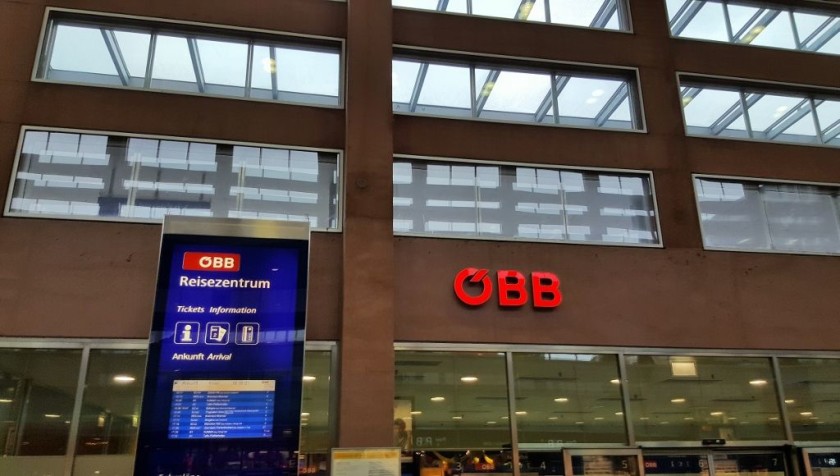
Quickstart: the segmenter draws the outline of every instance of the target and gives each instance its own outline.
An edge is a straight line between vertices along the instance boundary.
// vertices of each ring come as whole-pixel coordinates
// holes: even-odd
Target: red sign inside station
[[[530,272],[530,279],[521,272],[514,270],[499,270],[495,272],[495,280],[488,269],[470,268],[463,268],[456,276],[453,283],[454,292],[461,302],[472,307],[479,307],[490,301],[495,293],[500,307],[511,308],[522,307],[531,301],[534,308],[541,309],[549,309],[558,307],[561,303],[563,298],[560,288],[560,280],[554,273],[538,271]]]

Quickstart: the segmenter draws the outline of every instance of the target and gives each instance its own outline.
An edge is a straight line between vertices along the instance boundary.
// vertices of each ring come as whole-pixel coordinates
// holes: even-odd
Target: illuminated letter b
[[[533,272],[532,276],[533,304],[535,308],[550,308],[557,307],[562,301],[562,294],[559,288],[560,282],[556,275],[546,272]]]
[[[525,286],[526,280],[523,274],[517,271],[509,270],[502,270],[497,273],[499,299],[500,306],[507,307],[517,307],[526,304],[528,300],[528,295]]]

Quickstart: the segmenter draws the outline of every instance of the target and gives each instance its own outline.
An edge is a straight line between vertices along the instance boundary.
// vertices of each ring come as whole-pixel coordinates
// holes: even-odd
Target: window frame
[[[631,117],[631,124],[638,122],[638,127],[624,128],[596,127],[558,123],[528,122],[484,118],[480,117],[417,113],[394,110],[393,89],[391,99],[393,116],[402,116],[471,121],[481,123],[509,124],[513,125],[628,133],[647,134],[648,132],[639,67],[580,62],[562,61],[531,57],[479,53],[455,50],[421,47],[394,43],[392,61],[407,60],[425,61],[431,64],[458,65],[469,69],[497,67],[500,72],[540,72],[546,74],[565,72],[580,73],[580,77],[595,76],[616,77],[624,76],[628,89],[628,97],[630,102],[631,116],[634,112],[637,117]]]
[[[276,104],[294,105],[330,109],[344,109],[346,93],[346,39],[342,38],[219,24],[114,13],[48,6],[45,10],[40,31],[34,62],[30,77],[31,82],[51,84],[60,84],[152,93],[169,94]],[[205,33],[209,37],[233,37],[240,40],[262,40],[278,42],[288,41],[306,46],[309,39],[309,45],[337,44],[339,57],[337,104],[333,105],[284,100],[264,99],[257,97],[238,96],[167,89],[125,86],[49,79],[39,77],[43,66],[50,56],[49,45],[54,32],[54,21],[60,18],[95,24],[98,21],[120,23],[129,27],[135,24],[144,24],[157,33]]]
[[[766,250],[723,247],[707,247],[703,238],[702,213],[698,198],[697,180],[708,179],[743,183],[747,182],[774,185],[799,185],[835,188],[840,198],[840,183],[808,181],[803,181],[784,179],[765,178],[746,176],[724,175],[697,173],[692,173],[691,177],[696,213],[703,243],[703,250],[714,252],[731,252],[788,255],[832,257],[840,257],[840,253],[829,253],[806,251],[797,251],[770,249]],[[837,217],[838,225],[838,232],[840,235],[840,212]]]
[[[814,147],[832,149],[840,149],[840,144],[836,145],[822,142],[803,142],[787,141],[748,137],[731,137],[719,135],[689,134],[685,113],[685,105],[682,100],[682,93],[683,83],[698,83],[709,87],[734,89],[739,93],[759,92],[763,94],[796,94],[805,96],[812,99],[816,96],[826,96],[840,102],[840,87],[836,88],[817,85],[752,79],[748,78],[723,76],[681,71],[676,71],[676,96],[682,119],[684,135],[687,138],[739,141],[787,146]],[[749,117],[749,110],[746,110],[741,117]],[[818,141],[822,135],[822,131],[816,131]],[[839,134],[831,140],[840,140]]]
[[[132,133],[113,131],[22,125],[20,131],[14,159],[11,170],[5,202],[2,211],[2,216],[7,217],[32,219],[63,220],[131,224],[149,224],[158,225],[163,222],[157,219],[135,218],[125,218],[117,216],[110,216],[39,214],[22,213],[11,210],[11,204],[14,197],[15,184],[19,170],[25,136],[27,132],[49,132],[114,136],[144,139],[182,141],[193,143],[284,149],[336,154],[336,171],[338,175],[338,181],[336,191],[337,202],[336,211],[337,226],[333,228],[311,228],[311,232],[336,233],[343,233],[345,207],[344,202],[344,152],[338,149],[246,142],[177,136]]]
[[[395,153],[393,157],[395,161],[399,159],[414,161],[448,163],[453,165],[464,164],[471,165],[505,167],[523,167],[537,169],[546,169],[591,172],[598,172],[643,175],[649,177],[649,184],[651,191],[651,201],[653,205],[658,243],[653,244],[585,241],[520,239],[485,236],[473,236],[462,234],[438,233],[433,234],[413,232],[402,232],[392,231],[394,237],[403,237],[436,239],[473,240],[495,242],[520,243],[531,243],[547,245],[578,245],[661,249],[665,248],[660,219],[660,214],[654,180],[653,170],[630,169],[576,166],[555,164],[544,164],[528,162],[500,161],[420,155],[402,154]]]

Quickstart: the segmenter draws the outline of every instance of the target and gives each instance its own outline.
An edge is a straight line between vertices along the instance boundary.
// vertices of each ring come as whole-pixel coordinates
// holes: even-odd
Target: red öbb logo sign
[[[184,270],[205,271],[239,271],[240,267],[240,255],[233,253],[216,253],[194,252],[184,252],[182,267]]]
[[[530,293],[528,287],[528,280],[524,274],[515,270],[498,270],[496,274],[495,283],[498,289],[498,302],[501,307],[521,307],[528,303],[530,294],[534,308],[543,309],[555,308],[560,305],[563,298],[560,289],[560,280],[555,274],[548,272],[530,272]],[[465,268],[456,275],[453,285],[455,293],[459,300],[468,306],[477,307],[486,303],[491,299],[494,288],[494,282],[488,269]]]

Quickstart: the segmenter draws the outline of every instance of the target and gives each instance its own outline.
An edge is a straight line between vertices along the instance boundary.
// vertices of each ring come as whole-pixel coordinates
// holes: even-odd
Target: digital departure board
[[[158,276],[134,474],[138,476],[222,476],[231,468],[258,469],[260,476],[295,476],[299,442],[304,346],[309,224],[270,221],[166,216],[164,223]]]
[[[173,394],[170,414],[169,435],[170,439],[251,438],[272,438],[275,382],[271,380],[176,380],[173,384]]]

